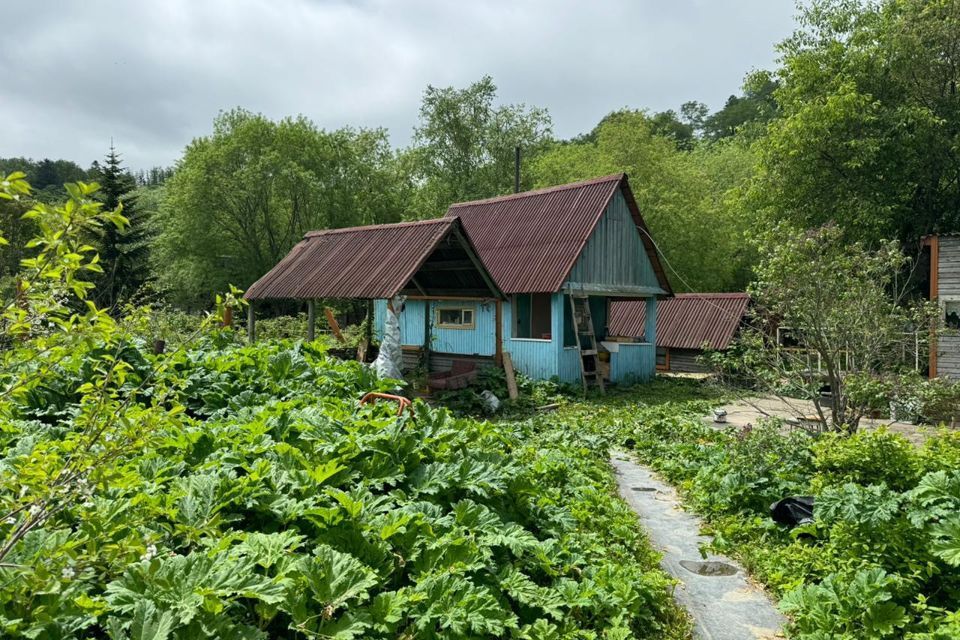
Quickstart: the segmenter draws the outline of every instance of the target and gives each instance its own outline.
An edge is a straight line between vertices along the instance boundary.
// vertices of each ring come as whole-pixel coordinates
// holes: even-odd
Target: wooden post
[[[512,360],[509,352],[503,352],[503,363],[508,390],[508,395],[510,399],[517,399],[519,395]]]
[[[497,366],[501,366],[503,363],[503,332],[502,324],[503,320],[502,309],[502,301],[498,299],[495,304],[495,338],[496,342],[495,347],[495,362]]]
[[[939,236],[935,235],[929,238],[930,250],[930,289],[929,296],[931,301],[938,301],[939,295]],[[934,320],[930,337],[928,342],[929,354],[929,368],[928,377],[931,379],[936,378],[938,374],[937,349],[937,340],[936,329],[938,322]]]
[[[422,357],[423,366],[429,377],[430,367],[430,356],[431,330],[431,304],[430,300],[424,300],[424,339]]]
[[[222,325],[224,328],[228,328],[232,326],[232,320],[233,322],[232,313],[232,307],[226,305],[223,310]]]
[[[255,323],[255,302],[251,299],[248,304],[247,321],[247,328],[248,340],[251,344],[255,342],[256,338]]]
[[[307,301],[307,340],[311,342],[315,340],[315,302],[312,298]]]

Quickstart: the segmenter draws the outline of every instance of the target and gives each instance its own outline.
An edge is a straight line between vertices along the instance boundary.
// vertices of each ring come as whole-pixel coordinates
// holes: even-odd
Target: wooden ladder
[[[588,297],[569,295],[577,346],[580,357],[580,370],[582,384],[585,392],[590,386],[594,386],[604,393],[604,382],[599,366],[599,360],[597,344]]]

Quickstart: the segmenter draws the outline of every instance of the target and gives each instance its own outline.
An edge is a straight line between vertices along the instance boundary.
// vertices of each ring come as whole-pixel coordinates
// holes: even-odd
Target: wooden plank
[[[519,396],[512,360],[509,352],[504,351],[502,355],[505,374],[508,390],[509,398],[513,400],[518,398]]]
[[[315,326],[316,322],[315,309],[315,301],[311,299],[307,301],[307,339],[310,343],[315,340]]]
[[[255,320],[255,305],[254,300],[250,300],[248,304],[247,325],[248,342],[254,343],[256,339]]]
[[[329,326],[336,339],[341,343],[346,342],[343,336],[339,325],[332,311],[329,307],[325,307],[324,310],[325,316]]]
[[[939,282],[938,278],[939,262],[939,236],[933,236],[930,240],[931,277],[930,280],[930,300],[937,300],[939,295]],[[935,378],[937,375],[937,337],[935,327],[930,336],[930,344],[928,368],[929,370],[928,374],[929,378]]]
[[[502,364],[503,358],[503,343],[502,326],[503,322],[502,309],[502,301],[497,299],[495,309],[495,338],[496,342],[495,347],[495,362],[498,366]]]

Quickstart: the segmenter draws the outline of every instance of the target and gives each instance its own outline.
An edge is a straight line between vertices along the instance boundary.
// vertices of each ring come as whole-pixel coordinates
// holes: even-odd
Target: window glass
[[[952,300],[944,302],[944,323],[947,328],[956,330],[960,330],[960,300]]]
[[[474,327],[474,309],[467,307],[439,307],[436,312],[436,323],[439,328],[467,329]]]
[[[513,337],[528,339],[550,339],[552,328],[552,299],[551,294],[519,294],[513,297],[514,327]]]

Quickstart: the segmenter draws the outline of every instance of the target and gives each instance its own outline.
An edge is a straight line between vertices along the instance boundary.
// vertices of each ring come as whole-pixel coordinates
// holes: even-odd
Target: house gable
[[[636,223],[622,189],[618,189],[613,195],[604,212],[593,230],[565,282],[564,289],[571,291],[599,294],[648,296],[666,293],[661,286]]]

